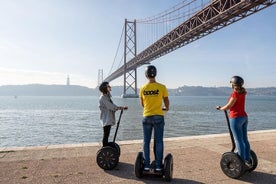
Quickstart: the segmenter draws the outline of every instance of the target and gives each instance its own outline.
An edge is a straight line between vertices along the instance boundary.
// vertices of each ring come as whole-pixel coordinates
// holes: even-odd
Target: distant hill
[[[97,91],[95,89],[91,89],[86,87],[74,85],[49,85],[35,84],[31,84],[29,85],[14,85],[0,86],[0,96],[93,96],[98,95]]]
[[[98,96],[99,92],[98,88],[90,88],[82,86],[74,85],[51,85],[33,84],[28,85],[12,85],[0,86],[0,96]],[[169,96],[227,96],[231,93],[232,89],[229,87],[213,87],[191,86],[183,86],[175,89],[169,89]],[[276,87],[270,87],[266,88],[247,88],[248,95],[263,95],[276,96]],[[121,96],[123,91],[123,86],[112,86],[112,96]]]
[[[231,93],[232,89],[233,88],[227,87],[212,87],[192,86],[184,86],[176,89],[169,89],[170,95],[173,96],[227,96]],[[276,96],[276,87],[269,87],[265,88],[246,88],[248,96],[249,95],[254,95],[258,96],[262,95],[271,96]]]

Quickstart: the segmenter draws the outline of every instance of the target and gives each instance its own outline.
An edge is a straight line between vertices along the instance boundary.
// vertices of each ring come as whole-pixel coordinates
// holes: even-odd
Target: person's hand
[[[216,108],[217,110],[221,110],[221,106],[217,106]]]
[[[120,106],[119,105],[118,110],[127,110],[128,108],[128,106]]]
[[[165,107],[162,107],[163,112],[164,111],[168,111],[169,110]]]

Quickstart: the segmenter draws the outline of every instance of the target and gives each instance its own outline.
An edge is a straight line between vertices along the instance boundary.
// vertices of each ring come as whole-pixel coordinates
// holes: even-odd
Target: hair
[[[109,83],[105,81],[104,83],[103,81],[99,87],[99,91],[103,93],[104,94],[108,94],[109,92],[107,88],[109,84]]]
[[[237,85],[232,84],[234,90],[235,89],[239,94],[243,94],[246,93],[246,90],[243,86]]]

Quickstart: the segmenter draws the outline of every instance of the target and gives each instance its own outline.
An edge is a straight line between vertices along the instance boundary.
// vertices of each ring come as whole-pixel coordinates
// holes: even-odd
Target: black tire
[[[134,168],[135,172],[135,176],[138,178],[141,178],[143,176],[144,160],[143,156],[143,152],[138,152],[136,159]]]
[[[116,149],[115,149],[111,147],[107,146],[100,149],[97,154],[97,163],[99,167],[105,170],[111,170],[116,167],[119,161],[119,157]]]
[[[120,150],[120,146],[115,142],[109,142],[108,145],[109,146],[116,149],[118,153],[119,158],[120,157],[121,151]]]
[[[226,175],[231,178],[235,178],[236,179],[242,176],[244,172],[244,163],[240,157],[240,156],[235,153],[231,152],[227,152],[222,155],[222,157],[220,163],[221,168],[225,175]]]
[[[170,154],[169,154],[165,157],[164,164],[164,172],[165,182],[166,180],[168,182],[172,180],[173,174],[173,156]]]
[[[256,169],[256,168],[258,164],[258,160],[257,156],[253,150],[250,150],[250,160],[252,164],[252,168],[248,169],[248,172],[251,172]]]

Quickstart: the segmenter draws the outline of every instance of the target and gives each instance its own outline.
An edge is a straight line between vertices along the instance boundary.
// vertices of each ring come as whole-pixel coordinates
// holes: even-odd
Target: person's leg
[[[248,125],[248,119],[246,116],[244,119],[244,123],[242,128],[243,130],[243,138],[245,149],[245,161],[250,161],[250,144],[248,140],[248,136],[247,131],[248,133],[247,129]]]
[[[245,148],[244,143],[242,124],[243,126],[243,118],[230,118],[230,125],[233,135],[235,139],[238,151],[239,156],[241,157],[244,162],[245,160]]]
[[[155,159],[156,163],[156,167],[157,169],[161,169],[162,167],[163,156],[164,148],[163,138],[164,128],[164,117],[162,116],[155,116],[154,128],[154,135],[155,149],[156,155],[155,153],[156,158]]]
[[[107,146],[108,144],[108,139],[110,134],[111,126],[112,125],[107,125],[109,126],[104,126],[103,129],[103,138],[102,142],[103,146]]]
[[[143,139],[144,137],[143,146],[143,156],[145,160],[145,168],[149,168],[150,166],[150,144],[152,132],[152,122],[150,121],[150,117],[149,119],[148,117],[143,119]]]

